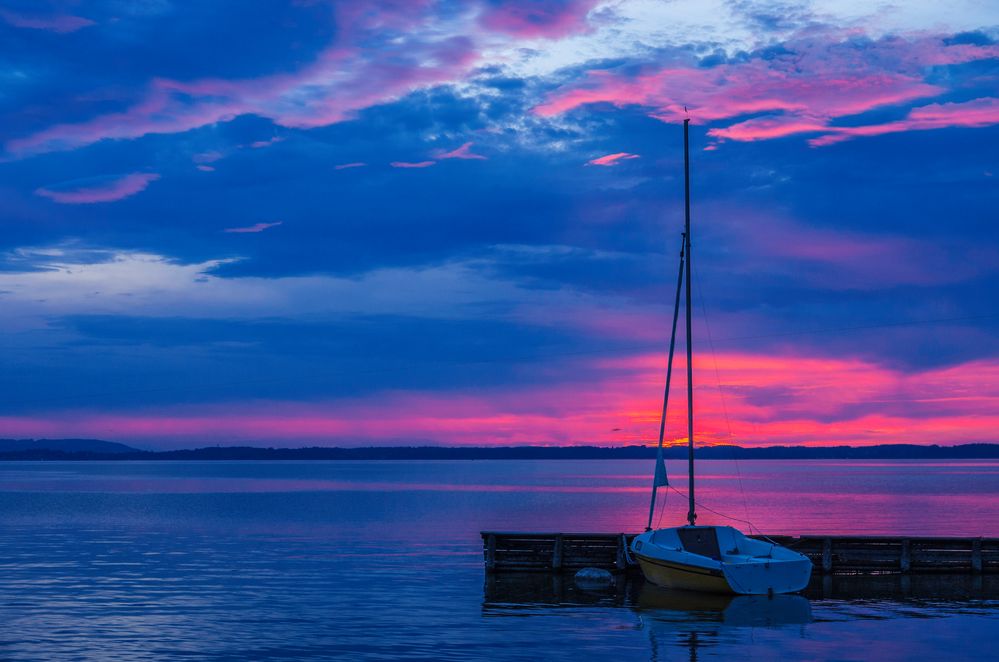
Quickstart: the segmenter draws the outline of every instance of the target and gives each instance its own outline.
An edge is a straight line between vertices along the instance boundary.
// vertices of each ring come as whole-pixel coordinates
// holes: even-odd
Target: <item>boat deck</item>
[[[806,555],[814,563],[814,572],[822,574],[894,573],[907,574],[938,573],[969,574],[999,574],[999,538],[871,536],[776,535],[751,537],[770,540]],[[617,533],[536,533],[483,531],[482,537],[486,573],[511,571],[530,572],[573,572],[584,567],[594,567],[621,572],[637,567],[627,549],[635,534]]]

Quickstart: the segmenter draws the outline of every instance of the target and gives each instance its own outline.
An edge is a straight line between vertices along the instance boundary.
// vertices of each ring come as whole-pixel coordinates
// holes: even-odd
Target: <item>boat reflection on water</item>
[[[733,627],[778,627],[790,625],[804,625],[813,621],[810,601],[801,595],[781,594],[771,596],[710,594],[666,589],[646,582],[639,588],[635,610],[652,619],[670,622],[677,620],[714,622]]]
[[[648,638],[652,660],[675,658],[671,652],[677,648],[686,649],[690,660],[697,660],[699,651],[712,648],[720,644],[745,639],[747,630],[797,628],[802,636],[806,626],[813,621],[810,601],[801,595],[779,594],[771,596],[712,594],[666,589],[645,581],[638,590],[636,604],[631,606]]]

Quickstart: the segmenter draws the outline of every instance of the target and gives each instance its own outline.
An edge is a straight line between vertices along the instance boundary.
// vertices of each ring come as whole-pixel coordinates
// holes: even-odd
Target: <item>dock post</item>
[[[495,572],[496,563],[495,561],[496,543],[496,538],[495,534],[491,533],[487,537],[487,543],[485,564],[487,573]]]
[[[617,570],[625,570],[627,566],[625,557],[624,538],[623,534],[618,537],[615,564]]]
[[[552,573],[552,592],[558,602],[561,603],[565,600],[565,582],[561,573]]]
[[[551,566],[553,570],[561,570],[562,566],[563,550],[563,534],[556,534],[555,539]]]
[[[832,572],[832,539],[827,537],[823,539],[822,552],[822,569],[824,573],[828,574]]]
[[[982,554],[982,542],[981,537],[972,541],[971,566],[973,574],[981,574],[983,569]]]
[[[910,539],[902,539],[901,543],[900,562],[900,573],[909,573],[911,565]]]

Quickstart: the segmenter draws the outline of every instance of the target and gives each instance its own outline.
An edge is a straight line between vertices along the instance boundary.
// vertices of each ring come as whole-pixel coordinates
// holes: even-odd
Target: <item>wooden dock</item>
[[[828,574],[890,573],[911,574],[929,573],[988,574],[999,573],[999,538],[868,536],[752,536],[761,539],[768,539],[808,556],[813,562],[816,573]],[[488,573],[511,571],[528,572],[574,572],[583,567],[597,567],[621,573],[636,567],[628,552],[628,546],[635,534],[571,533],[527,533],[482,531],[485,568]]]

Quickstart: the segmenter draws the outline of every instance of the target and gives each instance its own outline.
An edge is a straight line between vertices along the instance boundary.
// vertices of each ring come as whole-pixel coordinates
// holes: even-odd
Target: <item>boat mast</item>
[[[685,243],[686,295],[685,306],[686,320],[687,384],[688,416],[688,484],[689,508],[687,518],[689,525],[693,526],[696,520],[695,505],[694,463],[693,399],[692,355],[691,322],[692,318],[691,261],[690,209],[689,131],[689,118],[685,118],[683,123],[684,133],[684,165],[685,187],[685,224],[684,239]]]

